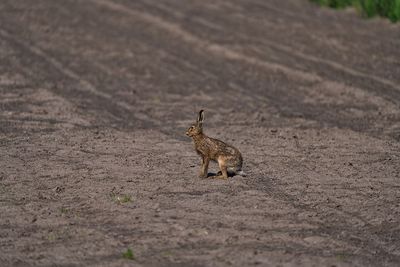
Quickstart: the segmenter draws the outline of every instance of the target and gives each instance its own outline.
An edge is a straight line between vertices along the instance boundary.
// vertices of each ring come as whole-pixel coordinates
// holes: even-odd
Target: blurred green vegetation
[[[389,18],[393,22],[400,20],[400,0],[311,0],[311,1],[322,5],[340,9],[345,7],[352,6],[368,17],[372,17],[378,15]]]

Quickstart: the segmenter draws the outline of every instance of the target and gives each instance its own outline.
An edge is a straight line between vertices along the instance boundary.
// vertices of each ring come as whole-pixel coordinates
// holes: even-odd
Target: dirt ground
[[[400,266],[400,24],[393,24],[383,19],[364,20],[351,10],[337,11],[318,7],[305,0],[205,0],[199,1],[159,0],[35,0],[1,0],[0,9],[0,266],[355,266]],[[205,132],[236,146],[243,154],[246,177],[236,176],[227,180],[199,179],[200,160],[184,130],[195,120],[198,109],[205,109]],[[215,164],[210,167],[210,175],[219,170]],[[122,256],[130,248],[133,256]]]

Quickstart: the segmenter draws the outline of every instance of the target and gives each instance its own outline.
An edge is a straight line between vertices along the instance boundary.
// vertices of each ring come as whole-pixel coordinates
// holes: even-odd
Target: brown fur
[[[204,111],[200,110],[197,122],[190,127],[186,130],[186,135],[192,138],[194,142],[196,152],[202,157],[202,164],[200,174],[200,178],[206,178],[208,173],[208,166],[211,159],[219,164],[220,171],[216,178],[221,178],[228,179],[228,173],[237,174],[242,173],[241,169],[243,161],[242,156],[238,149],[225,143],[221,141],[207,136],[203,133]]]

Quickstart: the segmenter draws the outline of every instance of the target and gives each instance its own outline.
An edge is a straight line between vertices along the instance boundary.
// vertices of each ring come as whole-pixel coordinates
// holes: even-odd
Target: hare
[[[186,130],[186,135],[192,138],[194,142],[196,152],[202,157],[202,164],[200,174],[200,178],[207,178],[208,170],[208,166],[211,159],[219,164],[220,172],[214,178],[219,178],[228,179],[228,174],[234,175],[238,174],[242,176],[245,176],[242,170],[242,165],[243,161],[242,156],[238,149],[223,142],[219,140],[211,138],[207,136],[203,133],[204,110],[200,110],[198,115],[197,122],[190,127]]]

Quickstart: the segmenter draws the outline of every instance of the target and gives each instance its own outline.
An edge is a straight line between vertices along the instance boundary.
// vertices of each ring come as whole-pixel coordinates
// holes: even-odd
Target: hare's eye
[[[190,129],[194,129],[194,126],[191,126]]]

